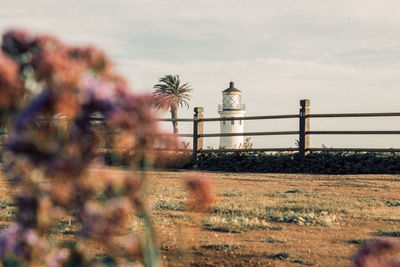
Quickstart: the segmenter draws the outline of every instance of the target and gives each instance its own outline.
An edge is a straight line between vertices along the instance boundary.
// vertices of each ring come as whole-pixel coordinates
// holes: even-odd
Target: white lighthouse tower
[[[245,105],[241,103],[241,96],[242,92],[234,87],[234,83],[230,81],[230,86],[222,92],[223,94],[222,105],[218,105],[218,112],[221,118],[238,117],[244,117],[245,112]],[[225,120],[220,122],[220,127],[221,133],[243,133],[244,129],[244,125],[243,120]],[[228,149],[237,148],[244,143],[244,136],[228,136],[226,137],[220,137],[220,147]]]

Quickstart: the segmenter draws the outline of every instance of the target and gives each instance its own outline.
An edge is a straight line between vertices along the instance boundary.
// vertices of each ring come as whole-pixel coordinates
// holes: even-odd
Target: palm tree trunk
[[[175,107],[171,107],[171,111],[170,109],[171,114],[171,118],[173,119],[177,119],[177,108]],[[178,134],[178,122],[176,121],[172,121],[173,128],[174,134]]]

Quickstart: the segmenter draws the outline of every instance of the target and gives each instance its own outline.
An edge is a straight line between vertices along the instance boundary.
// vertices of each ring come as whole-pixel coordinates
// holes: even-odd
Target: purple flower
[[[36,232],[31,229],[25,228],[18,224],[13,224],[6,230],[0,235],[0,260],[4,257],[6,253],[11,253],[26,260],[30,258],[33,248],[40,250],[42,250],[41,253],[46,253],[47,244],[43,241],[45,240],[40,239]]]
[[[51,256],[47,263],[48,267],[59,267],[63,266],[63,264],[68,258],[68,256],[66,252],[64,251],[58,251]]]
[[[13,56],[19,55],[25,53],[31,48],[34,41],[34,37],[24,31],[20,30],[12,30],[7,32],[3,35],[1,48],[7,53]]]
[[[33,123],[37,116],[39,112],[49,108],[50,102],[51,104],[52,92],[49,90],[45,90],[35,98],[19,115],[16,120],[15,125],[15,130],[20,131],[22,131],[29,127]]]
[[[81,237],[90,238],[104,243],[106,249],[114,249],[123,245],[115,236],[125,233],[127,223],[135,208],[142,212],[146,212],[141,193],[142,180],[133,178],[102,184],[101,179],[88,179],[85,171],[89,165],[98,155],[98,141],[96,137],[104,135],[108,146],[131,167],[142,164],[145,158],[153,156],[155,144],[165,144],[167,139],[162,137],[152,107],[152,96],[132,94],[125,80],[115,73],[109,60],[102,51],[92,47],[73,47],[65,45],[52,36],[34,36],[21,31],[10,31],[4,35],[2,47],[6,53],[0,54],[0,118],[13,112],[20,112],[17,117],[7,120],[15,122],[9,133],[9,137],[6,146],[7,159],[4,164],[9,176],[17,187],[18,224],[14,224],[0,236],[0,259],[7,253],[12,253],[24,260],[29,264],[47,265],[53,267],[60,266],[77,251],[65,249],[65,253],[56,249],[50,251],[45,234],[52,224],[53,213],[58,208],[79,220],[81,227]],[[207,182],[188,181],[192,194],[200,198],[201,205],[208,205],[214,200]],[[42,89],[41,93],[33,94],[30,103],[19,104],[24,92],[30,88],[24,88],[29,78]],[[125,244],[131,255],[141,254],[138,240],[131,240]],[[91,126],[91,119],[93,115],[99,116],[105,124]],[[107,193],[107,188],[111,192],[104,203],[95,197]],[[57,123],[56,117],[66,118],[64,123]],[[153,228],[149,227],[151,236],[155,234]],[[120,190],[121,184],[125,185],[124,190]],[[157,250],[155,246],[149,249]]]
[[[0,51],[0,117],[4,111],[14,111],[18,108],[20,99],[23,94],[23,90],[22,85],[19,79],[19,70],[18,66],[15,61],[14,61],[5,54]]]
[[[11,251],[15,248],[17,243],[17,239],[22,229],[19,224],[13,224],[0,235],[0,259],[2,259],[6,253]]]

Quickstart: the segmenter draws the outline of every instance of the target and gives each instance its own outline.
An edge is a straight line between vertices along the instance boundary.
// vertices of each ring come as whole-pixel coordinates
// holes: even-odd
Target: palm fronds
[[[189,94],[192,90],[191,86],[187,83],[181,85],[181,81],[180,80],[179,75],[167,75],[159,79],[159,83],[154,86],[155,91],[153,93],[154,106],[156,109],[169,110],[172,108],[185,107],[189,107],[188,101],[190,101],[191,95]]]
[[[159,79],[159,83],[154,86],[155,91],[153,93],[153,105],[156,109],[169,110],[173,119],[177,117],[177,109],[184,106],[189,107],[190,93],[192,90],[191,86],[187,83],[181,85],[179,75],[167,75]],[[177,121],[172,121],[174,133],[178,134]]]

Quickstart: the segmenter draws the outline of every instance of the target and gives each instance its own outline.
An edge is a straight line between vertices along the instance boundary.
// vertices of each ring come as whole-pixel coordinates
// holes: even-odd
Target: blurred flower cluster
[[[149,266],[159,265],[159,253],[154,231],[141,195],[144,174],[133,173],[116,182],[99,159],[98,128],[113,135],[108,135],[107,144],[114,158],[124,158],[131,169],[144,168],[152,158],[155,145],[173,146],[176,140],[160,132],[152,108],[151,97],[132,94],[125,80],[114,71],[113,65],[103,52],[91,46],[83,47],[70,46],[51,36],[30,34],[19,30],[13,30],[3,34],[0,56],[0,124],[7,126],[8,136],[3,154],[5,172],[16,189],[15,199],[18,209],[16,222],[0,235],[0,260],[17,262],[34,266],[102,266],[87,254],[85,246],[88,242],[98,242],[122,266],[129,266],[137,261]],[[77,242],[69,248],[59,248],[47,240],[46,236],[49,231],[62,218],[69,218],[80,225]],[[129,217],[135,214],[145,219],[148,230],[146,237],[139,240],[136,236],[124,236]],[[101,177],[90,174],[89,167],[95,164],[101,171]],[[101,121],[101,127],[93,127],[91,123],[94,117]]]
[[[387,238],[383,239],[378,239],[372,240],[362,247],[355,256],[354,259],[355,266],[360,267],[396,267],[400,266],[400,240],[393,238]]]
[[[189,190],[190,196],[188,204],[188,210],[198,212],[208,212],[216,200],[215,196],[212,189],[213,188],[210,178],[197,175],[186,177],[185,182],[186,186]]]

